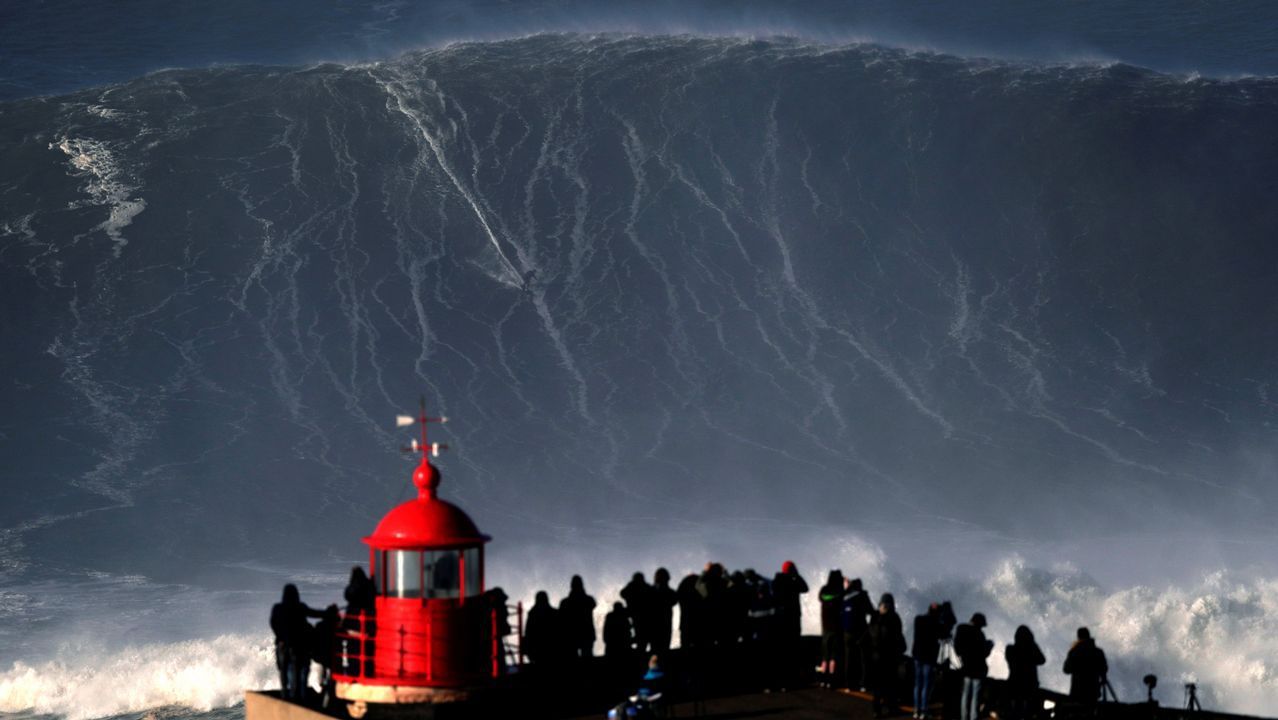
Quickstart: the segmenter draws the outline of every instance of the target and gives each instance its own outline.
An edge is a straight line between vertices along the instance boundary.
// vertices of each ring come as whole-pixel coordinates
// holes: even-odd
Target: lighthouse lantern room
[[[490,540],[458,506],[437,497],[441,474],[430,460],[448,447],[427,441],[427,424],[447,422],[445,417],[427,417],[424,402],[418,417],[399,416],[398,426],[420,425],[420,437],[408,449],[422,456],[412,478],[418,496],[391,509],[364,541],[370,547],[370,572],[375,594],[372,613],[347,614],[334,676],[336,696],[347,700],[353,710],[362,715],[367,703],[435,703],[464,699],[475,690],[491,682],[501,664],[497,612],[505,613],[505,606],[494,607],[484,594],[484,545]]]

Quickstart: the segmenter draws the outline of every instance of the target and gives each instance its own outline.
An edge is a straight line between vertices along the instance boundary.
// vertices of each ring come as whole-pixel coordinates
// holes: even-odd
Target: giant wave
[[[0,511],[0,568],[7,586],[89,571],[220,586],[244,562],[302,566],[355,557],[352,545],[408,487],[386,420],[421,393],[450,417],[443,489],[511,547],[561,547],[604,532],[635,546],[668,530],[768,521],[863,529],[874,543],[920,525],[979,528],[1044,545],[1129,531],[1271,536],[1276,302],[1271,192],[1277,178],[1275,82],[1171,77],[1123,65],[1031,66],[862,45],[826,46],[779,39],[541,35],[510,41],[460,44],[367,65],[167,71],[103,89],[0,106],[0,325],[4,338],[0,456],[11,498]],[[1143,658],[1215,636],[1136,629],[1126,652]],[[1263,572],[1211,591],[1229,608],[1265,606]],[[1211,594],[1202,589],[1129,600],[1142,608],[1162,596],[1168,625],[1193,626],[1177,608]],[[1272,699],[1267,668],[1223,651],[1213,667],[1234,666]],[[561,575],[555,554],[532,555],[548,578]],[[1116,568],[1141,566],[1142,557],[1108,557]]]

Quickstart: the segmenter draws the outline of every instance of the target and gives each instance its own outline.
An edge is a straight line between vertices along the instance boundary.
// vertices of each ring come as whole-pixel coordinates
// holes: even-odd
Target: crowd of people
[[[810,588],[792,561],[770,578],[749,569],[729,572],[720,563],[708,563],[702,572],[685,575],[674,587],[669,570],[658,568],[649,584],[643,573],[635,573],[601,623],[605,676],[623,687],[650,692],[682,675],[682,687],[704,691],[712,672],[733,674],[736,685],[781,692],[810,681],[811,656],[801,636],[801,600]],[[985,635],[986,617],[979,611],[960,624],[950,601],[937,601],[915,616],[909,645],[893,594],[884,592],[875,604],[859,578],[847,578],[833,569],[818,592],[821,631],[816,682],[824,687],[871,692],[876,716],[892,715],[903,700],[915,708],[914,718],[930,717],[927,709],[940,704],[946,717],[974,720],[997,703],[1001,717],[1029,720],[1043,709],[1037,669],[1047,662],[1029,627],[1021,625],[1003,651],[1009,675],[993,694],[987,686],[988,660],[996,644]],[[364,636],[374,637],[374,583],[357,567],[346,590],[347,610],[343,616],[334,604],[319,612],[302,603],[296,587],[289,584],[270,614],[283,697],[303,700],[312,659],[321,666],[323,687],[336,664],[371,654],[371,647],[334,650],[333,639],[351,618],[361,619]],[[597,640],[595,617],[597,603],[576,575],[556,607],[545,590],[537,593],[517,645],[531,672],[549,681],[572,675],[592,658]],[[1062,668],[1071,678],[1070,701],[1081,708],[1097,703],[1107,686],[1107,661],[1086,628],[1081,628]],[[676,606],[679,610],[679,671],[669,672]],[[487,593],[504,619],[506,595],[495,588]],[[346,674],[358,674],[358,668],[336,668]],[[513,629],[502,623],[499,633],[508,635]],[[313,628],[307,618],[320,619]]]
[[[363,661],[371,672],[372,643],[368,640],[363,647],[344,647],[345,641],[338,640],[344,631],[356,630],[369,635],[375,634],[375,626],[365,618],[372,617],[375,604],[375,585],[360,567],[354,567],[345,594],[346,610],[344,615],[334,603],[321,610],[314,610],[302,602],[297,587],[292,584],[285,585],[281,601],[272,607],[270,625],[275,637],[276,664],[279,671],[282,697],[289,700],[306,701],[312,662],[319,666],[321,674],[319,682],[321,688],[330,688],[333,671],[338,670],[358,675],[358,667],[337,667],[341,662],[349,665]],[[307,618],[319,618],[313,627]],[[360,627],[352,627],[352,623],[360,623]]]
[[[909,644],[892,593],[883,593],[875,604],[859,578],[847,578],[834,569],[818,591],[821,635],[816,682],[826,688],[847,688],[872,694],[876,717],[890,716],[903,701],[915,708],[914,718],[929,717],[928,708],[939,703],[947,717],[976,720],[996,703],[986,683],[994,642],[985,636],[986,618],[979,611],[960,624],[950,601],[933,602],[914,618],[912,640]],[[672,589],[668,569],[659,568],[650,584],[637,572],[603,620],[604,658],[619,672],[629,672],[639,662],[656,663],[671,646],[674,608],[679,607],[680,652],[704,659],[708,652],[734,647],[757,672],[754,679],[767,690],[785,690],[803,679],[805,655],[801,650],[801,596],[809,592],[808,584],[791,561],[770,579],[752,570],[728,572],[719,563],[709,563],[701,573],[688,574]],[[587,594],[581,576],[574,576],[568,593],[555,608],[546,592],[539,592],[529,615],[523,644],[530,665],[552,670],[575,658],[589,657],[596,638],[593,614],[597,602]],[[1004,651],[1009,676],[1000,682],[997,701],[1002,717],[1029,720],[1043,708],[1037,669],[1047,662],[1029,627],[1021,624]],[[1062,669],[1071,677],[1070,702],[1084,708],[1098,702],[1107,683],[1108,662],[1086,628],[1080,628]]]

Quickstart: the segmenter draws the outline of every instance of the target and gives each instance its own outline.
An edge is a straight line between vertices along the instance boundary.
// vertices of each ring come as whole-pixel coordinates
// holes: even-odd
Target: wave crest
[[[244,689],[278,686],[272,648],[260,637],[226,635],[212,639],[130,647],[114,652],[98,652],[81,648],[67,649],[57,660],[36,664],[18,662],[0,674],[0,712],[30,711],[61,716],[69,720],[84,720],[159,707],[178,705],[204,711],[240,703]]]

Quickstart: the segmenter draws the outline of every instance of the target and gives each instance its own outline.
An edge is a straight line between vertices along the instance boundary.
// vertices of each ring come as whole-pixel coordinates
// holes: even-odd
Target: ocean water
[[[793,558],[815,587],[831,566],[865,578],[871,592],[893,591],[907,614],[948,597],[961,615],[984,611],[1000,644],[1025,622],[1049,654],[1044,684],[1065,687],[1059,664],[1076,627],[1088,624],[1110,656],[1120,697],[1139,698],[1144,673],[1158,672],[1166,705],[1180,682],[1199,682],[1207,706],[1263,714],[1278,705],[1274,500],[1276,219],[1278,87],[1267,4],[1054,5],[1036,15],[1001,2],[955,11],[939,4],[679,4],[641,15],[632,4],[523,4],[227,5],[214,16],[187,4],[103,6],[62,3],[6,8],[0,16],[0,483],[0,713],[16,717],[231,717],[243,689],[274,683],[265,618],[283,583],[296,581],[311,604],[335,602],[378,517],[413,491],[392,418],[424,396],[449,422],[442,491],[494,536],[488,578],[523,600],[580,572],[603,601],[636,569],[691,572],[710,559],[769,572]]]

